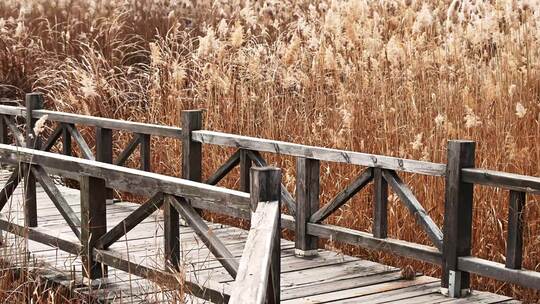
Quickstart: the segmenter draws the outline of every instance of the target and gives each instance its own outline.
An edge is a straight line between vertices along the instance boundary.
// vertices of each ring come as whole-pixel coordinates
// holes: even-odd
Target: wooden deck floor
[[[293,242],[281,240],[282,258],[281,290],[283,303],[510,303],[511,298],[484,292],[477,292],[465,299],[452,299],[439,294],[439,279],[419,274],[414,280],[404,280],[399,269],[322,249],[316,258],[302,258],[294,256]],[[94,281],[91,285],[81,279],[81,263],[78,257],[62,252],[57,249],[2,232],[3,245],[0,249],[0,259],[19,265],[27,263],[19,254],[27,249],[31,261],[30,265],[44,269],[43,273],[68,286],[82,295],[90,295],[108,303],[171,303],[178,299],[175,291],[165,290],[149,281],[109,267],[109,276],[106,280]],[[161,269],[163,264],[162,240],[163,230],[162,212],[158,211],[113,245],[111,249],[122,253],[132,261]],[[233,280],[189,227],[181,227],[182,254],[186,276],[203,284],[209,278],[225,284],[232,284]],[[67,240],[76,241],[75,237],[44,191],[38,187],[38,214],[40,230]],[[220,224],[208,223],[213,231],[236,257],[240,257],[247,235],[246,231]],[[134,203],[120,202],[107,205],[109,227],[113,227],[137,207]],[[23,217],[21,211],[22,193],[19,188],[0,216],[22,225]],[[80,212],[79,191],[59,186],[68,202],[76,212]],[[187,303],[203,303],[200,299],[186,296]],[[7,178],[5,172],[0,174],[0,181],[3,186]],[[101,284],[102,289],[96,289]]]

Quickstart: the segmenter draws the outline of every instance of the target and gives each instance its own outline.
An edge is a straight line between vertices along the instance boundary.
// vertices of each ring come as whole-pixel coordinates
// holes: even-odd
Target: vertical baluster
[[[83,175],[80,180],[81,208],[81,241],[83,248],[82,256],[83,266],[83,274],[90,279],[95,279],[107,276],[107,267],[104,265],[95,261],[93,255],[93,250],[98,239],[107,232],[106,215],[106,207],[105,180],[87,175]]]
[[[34,132],[34,128],[37,121],[33,116],[33,110],[38,110],[43,108],[43,95],[40,93],[28,93],[26,97],[26,148],[40,149],[41,145],[41,138]],[[26,167],[24,172],[25,202],[24,206],[25,224],[29,227],[38,227],[37,217],[36,184],[35,178],[29,169],[29,167]]]
[[[373,220],[373,235],[378,238],[387,238],[387,213],[388,191],[388,185],[382,174],[382,168],[374,168],[374,189],[375,195],[374,199]]]
[[[246,150],[242,149],[240,153],[240,191],[246,192],[250,193],[250,169],[252,166],[252,162],[248,154],[248,150]]]
[[[513,269],[521,269],[522,265],[522,252],[523,234],[524,220],[523,215],[526,199],[526,193],[518,191],[511,190],[509,195],[508,229],[506,255],[506,267]]]
[[[113,157],[112,130],[107,128],[96,127],[96,160],[100,162],[109,163],[113,163]],[[107,187],[106,192],[106,200],[113,200],[113,189]],[[69,146],[71,152],[71,138],[69,137]],[[64,132],[68,131],[64,127]],[[67,132],[68,136],[69,136],[69,132]]]
[[[63,123],[62,124],[62,153],[65,155],[71,156],[72,154],[72,138],[67,126],[67,124]]]
[[[279,168],[269,167],[253,167],[250,171],[251,205],[251,211],[255,212],[259,202],[272,202],[274,201],[281,206],[281,171]],[[271,268],[267,291],[267,303],[275,304],[280,303],[280,289],[281,257],[281,248],[280,244],[281,240],[281,226],[280,222],[281,214],[279,213],[275,215],[278,217],[278,224],[276,227],[273,250],[271,254]]]
[[[5,124],[4,115],[0,115],[0,143],[3,144],[10,144],[8,133],[8,128],[6,122]]]
[[[139,134],[140,142],[140,151],[141,164],[140,170],[151,172],[151,136],[148,134]]]
[[[297,201],[295,241],[295,253],[300,256],[312,256],[317,254],[318,244],[318,237],[310,236],[307,232],[307,224],[310,218],[319,208],[319,178],[320,164],[319,160],[299,157],[297,159],[296,197]]]
[[[458,258],[462,256],[469,256],[471,252],[472,224],[473,196],[473,184],[463,182],[461,178],[461,168],[474,168],[475,152],[475,142],[471,141],[460,141],[454,140],[448,142],[445,200],[445,208],[443,248],[443,265],[442,288],[448,288],[449,297],[460,297],[470,292],[470,276],[468,272],[459,271],[457,267]]]

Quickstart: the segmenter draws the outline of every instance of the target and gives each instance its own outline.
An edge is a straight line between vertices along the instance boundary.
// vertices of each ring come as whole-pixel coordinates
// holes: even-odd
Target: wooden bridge
[[[444,164],[310,146],[202,130],[202,111],[184,111],[181,116],[182,128],[132,122],[44,110],[41,94],[27,94],[25,107],[0,105],[0,161],[11,169],[3,173],[4,187],[0,193],[0,229],[6,232],[0,252],[0,259],[21,267],[33,266],[42,269],[43,276],[72,288],[75,293],[91,302],[176,302],[186,291],[188,302],[204,301],[238,303],[359,303],[464,303],[468,302],[507,303],[514,301],[504,296],[470,290],[470,273],[540,290],[540,273],[522,268],[522,248],[523,212],[526,194],[540,194],[540,178],[474,168],[475,142],[451,140],[448,145],[448,162]],[[506,265],[471,256],[473,193],[474,184],[508,189],[510,198]],[[320,238],[387,252],[440,266],[442,270],[442,280],[418,274],[403,275],[399,269],[317,248]],[[372,181],[375,190],[372,232],[365,232],[323,223],[326,219]],[[443,228],[439,228],[399,175],[400,171],[445,178],[445,214]],[[387,237],[387,204],[389,187],[410,211],[431,240],[432,247]],[[332,200],[323,206],[319,204],[319,170],[321,161],[361,166],[367,168]],[[182,178],[151,173],[151,138],[155,136],[174,138],[182,142]],[[297,157],[296,199],[281,184],[280,169],[268,167],[260,151]],[[214,145],[237,148],[236,152],[206,181],[202,180],[202,145]],[[252,221],[249,231],[203,220],[202,210]],[[113,130],[133,133],[133,139],[117,158],[113,159],[112,146]],[[240,191],[216,186],[238,164],[240,168]],[[148,198],[144,204],[137,204],[113,200],[112,189]],[[78,130],[80,126],[95,127],[95,155]],[[40,118],[58,125],[48,137],[35,133]],[[138,147],[140,151],[140,170],[121,166]],[[294,242],[280,239],[282,227],[294,232]],[[57,178],[79,183],[79,190],[56,183]],[[62,141],[62,154],[49,152],[58,140]],[[72,140],[76,143],[83,158],[72,157]]]

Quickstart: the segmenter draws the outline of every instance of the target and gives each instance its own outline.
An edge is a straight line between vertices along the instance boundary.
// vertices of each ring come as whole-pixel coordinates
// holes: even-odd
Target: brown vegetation
[[[533,1],[424,1],[409,0],[383,1],[162,1],[158,0],[96,1],[3,0],[0,4],[0,80],[2,97],[21,97],[25,92],[44,91],[50,108],[79,113],[172,125],[178,125],[179,112],[184,109],[206,108],[205,127],[209,129],[323,146],[440,162],[444,162],[447,139],[472,139],[478,141],[476,166],[540,176],[540,5]],[[474,255],[504,262],[507,207],[507,192],[478,187],[475,194]],[[540,267],[540,210],[538,196],[527,196],[524,268],[536,270]],[[412,189],[437,223],[441,224],[443,216],[443,179],[417,176],[405,176]],[[366,192],[358,196],[329,221],[340,225],[370,231],[372,194]],[[420,234],[412,216],[391,196],[389,229],[391,237],[428,243],[426,235]],[[322,201],[326,203],[360,168],[322,163]],[[154,169],[160,172],[178,175],[180,155],[178,143],[168,140],[154,140]],[[475,278],[474,288],[500,292],[530,301],[537,299],[540,293],[482,278]],[[364,251],[336,244],[337,248],[386,263],[403,266],[410,263],[391,255]],[[271,158],[273,162],[284,169],[284,182],[292,191],[294,187],[294,158]],[[209,174],[226,156],[224,149],[210,148],[205,151],[205,174]],[[428,265],[414,263],[415,269],[436,275],[436,270]],[[127,139],[120,133],[117,148],[124,146]],[[235,186],[235,179],[227,179],[228,186]]]

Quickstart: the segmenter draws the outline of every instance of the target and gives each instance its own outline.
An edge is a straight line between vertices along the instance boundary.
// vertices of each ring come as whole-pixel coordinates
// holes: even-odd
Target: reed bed
[[[4,0],[0,4],[0,93],[7,98],[21,98],[25,92],[40,91],[46,93],[47,107],[72,112],[178,126],[180,110],[205,108],[205,128],[260,137],[366,152],[439,162],[446,162],[446,144],[448,139],[469,139],[477,141],[476,165],[480,167],[540,176],[540,2],[531,0],[487,1],[454,0],[324,1],[206,1],[129,0],[116,2],[89,0]],[[507,192],[480,187],[475,189],[474,254],[500,262],[504,261],[507,218]],[[442,224],[444,205],[444,181],[439,178],[405,175],[405,179],[436,222]],[[527,197],[524,249],[524,268],[535,270],[540,269],[540,211],[538,195]],[[369,190],[359,195],[328,222],[369,231],[371,226],[372,196]],[[390,196],[389,233],[392,237],[430,244],[396,196]],[[327,202],[361,169],[322,162],[321,203]],[[178,175],[180,168],[180,143],[156,138],[153,142],[153,168],[159,172]],[[440,273],[431,266],[403,260],[392,255],[366,251],[338,244],[324,244],[345,252],[435,275]],[[540,293],[488,279],[475,277],[473,288],[499,292],[531,302],[539,300]],[[205,147],[204,172],[207,177],[227,156],[228,149]],[[285,184],[294,192],[294,159],[268,155],[270,162],[283,168]],[[117,133],[116,149],[121,149],[129,138]],[[234,188],[238,181],[231,177],[223,185]]]

